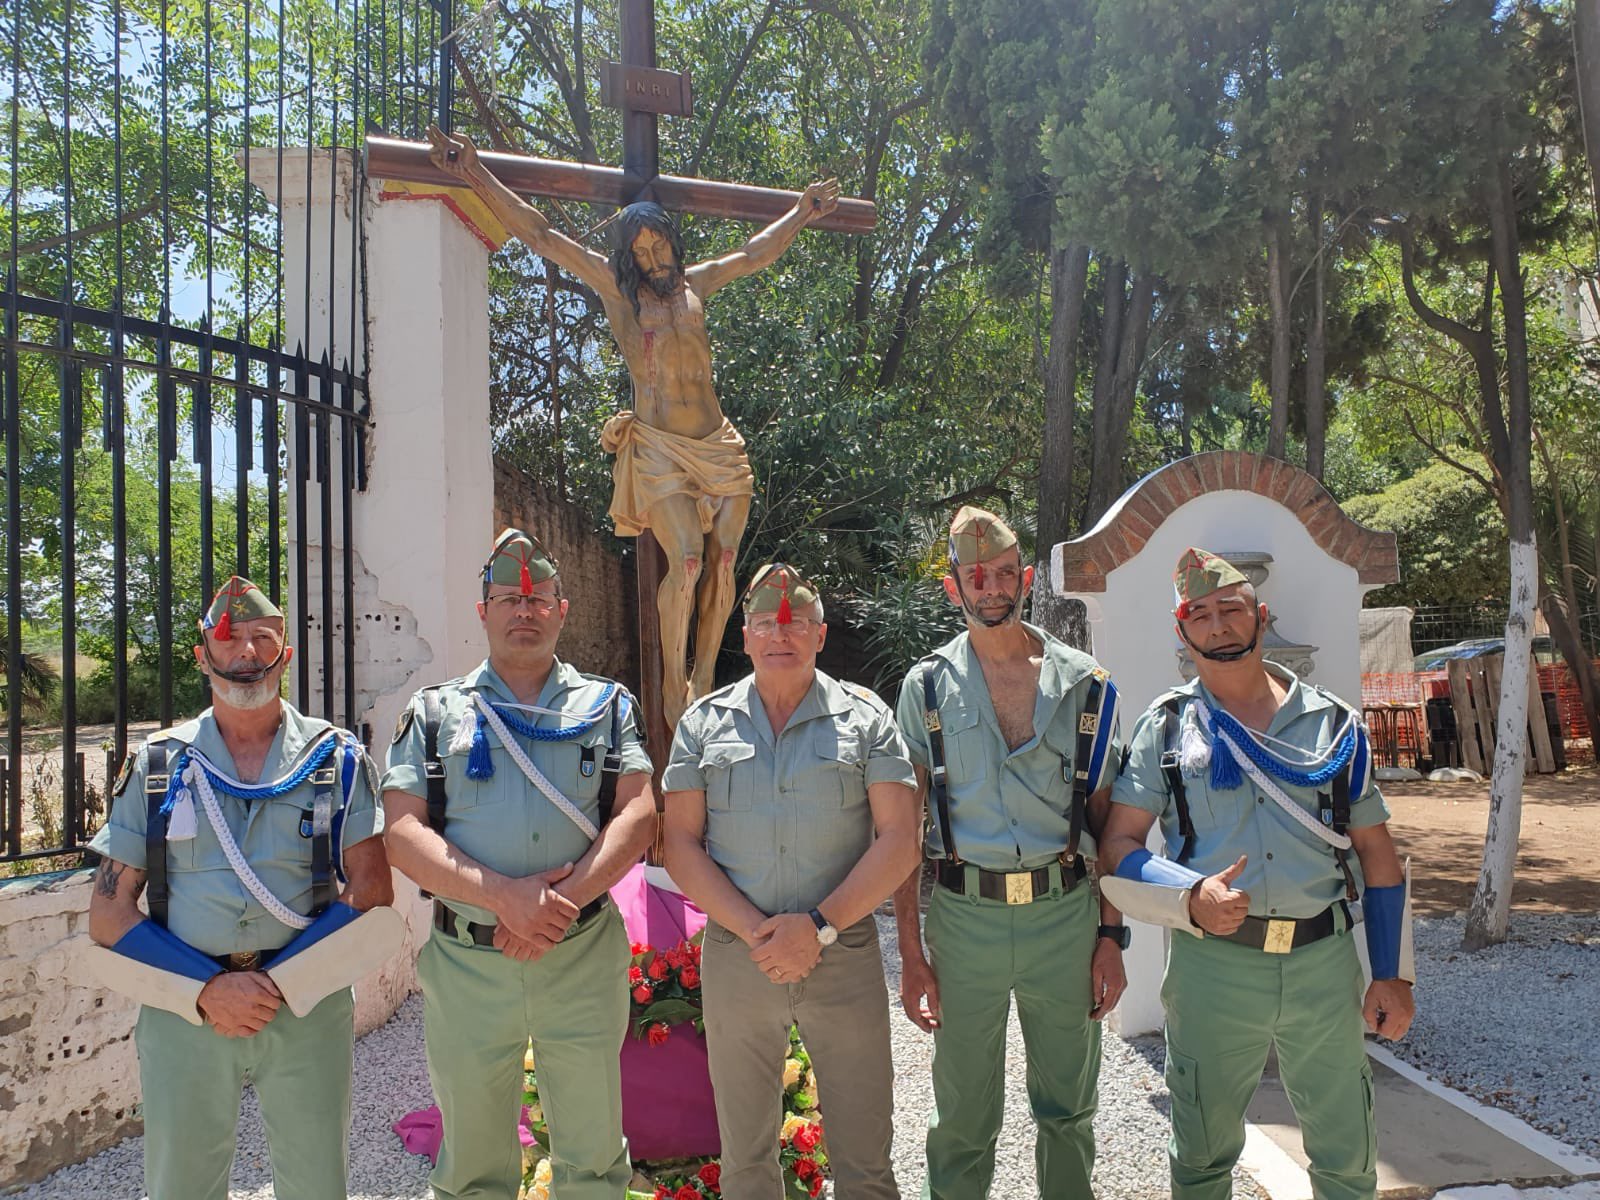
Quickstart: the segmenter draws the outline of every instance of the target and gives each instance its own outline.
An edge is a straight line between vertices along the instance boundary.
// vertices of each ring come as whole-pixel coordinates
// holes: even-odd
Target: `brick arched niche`
[[[1399,581],[1397,548],[1394,533],[1370,529],[1351,519],[1318,481],[1302,469],[1281,460],[1242,451],[1218,451],[1191,456],[1151,472],[1123,494],[1088,534],[1052,548],[1052,582],[1058,593],[1103,593],[1108,575],[1138,554],[1155,531],[1180,507],[1206,494],[1230,491],[1250,493],[1277,503],[1297,517],[1314,543],[1334,559],[1354,569],[1360,584],[1370,588]],[[1219,551],[1247,548],[1248,531],[1241,531],[1237,542],[1206,547]]]

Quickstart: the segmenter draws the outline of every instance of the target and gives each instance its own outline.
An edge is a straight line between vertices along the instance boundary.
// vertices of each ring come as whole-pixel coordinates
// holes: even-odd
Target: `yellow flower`
[[[530,1041],[530,1044],[525,1051],[523,1066],[524,1071],[535,1071],[535,1061]]]
[[[797,1059],[789,1058],[785,1062],[782,1080],[784,1088],[791,1087],[800,1081],[803,1068],[801,1063]]]
[[[803,1117],[792,1114],[785,1119],[781,1129],[781,1139],[786,1142],[792,1140],[796,1131],[810,1123]]]
[[[537,1163],[534,1174],[534,1183],[536,1187],[548,1188],[552,1181],[552,1167],[550,1158],[543,1158]]]

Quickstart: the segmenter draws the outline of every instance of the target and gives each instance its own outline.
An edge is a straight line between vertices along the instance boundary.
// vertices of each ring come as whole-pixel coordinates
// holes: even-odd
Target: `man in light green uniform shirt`
[[[90,937],[101,946],[116,947],[139,926],[152,924],[221,968],[198,992],[198,1017],[145,1004],[136,1025],[144,1113],[146,1187],[152,1200],[222,1200],[227,1194],[242,1087],[248,1078],[258,1097],[268,1137],[275,1195],[281,1200],[342,1200],[346,1193],[352,1081],[353,1001],[349,986],[334,990],[303,1016],[295,1016],[264,969],[298,931],[272,910],[303,919],[337,899],[358,910],[389,904],[392,894],[370,761],[354,737],[281,701],[278,686],[292,656],[281,611],[249,581],[235,576],[222,587],[202,621],[196,658],[211,684],[214,704],[197,718],[151,736],[118,776],[111,815],[90,846],[101,855],[90,910]],[[313,764],[335,773],[321,785],[332,812],[321,888],[313,827],[317,788]],[[265,904],[230,863],[199,791],[203,786],[213,799],[226,831],[269,899]],[[148,881],[151,923],[136,907]]]
[[[816,1072],[836,1195],[854,1200],[894,1200],[899,1196],[891,1166],[893,1087],[886,988],[873,913],[916,858],[916,811],[911,767],[889,708],[866,688],[839,682],[814,668],[827,631],[816,589],[784,563],[759,570],[744,599],[744,639],[753,674],[696,702],[679,722],[664,780],[666,861],[676,883],[710,916],[703,949],[702,985],[710,1070],[721,1137],[721,1194],[729,1200],[777,1200],[783,1190],[778,1154],[788,1029],[798,1023]]]
[[[1023,568],[1014,534],[995,514],[964,506],[951,524],[946,594],[964,613],[967,630],[910,669],[900,692],[897,717],[929,802],[925,853],[933,862],[936,881],[928,909],[925,956],[920,921],[920,866],[894,894],[902,963],[902,1004],[913,1023],[934,1032],[934,1108],[927,1137],[928,1175],[923,1194],[939,1200],[975,1200],[989,1193],[1002,1118],[1006,1025],[1013,992],[1026,1047],[1028,1095],[1037,1126],[1036,1157],[1039,1194],[1044,1197],[1088,1196],[1094,1155],[1093,1123],[1100,1056],[1099,1020],[1112,1010],[1126,984],[1120,956],[1128,935],[1113,908],[1097,903],[1083,865],[1105,811],[1117,760],[1115,687],[1094,660],[1020,619],[1021,602],[1032,586],[1033,568]]]
[[[1363,1046],[1363,1026],[1390,1038],[1402,1037],[1414,1012],[1409,983],[1385,969],[1366,991],[1351,931],[1352,906],[1363,878],[1368,892],[1400,887],[1403,873],[1386,826],[1388,811],[1370,776],[1370,752],[1356,714],[1344,702],[1263,658],[1262,636],[1269,614],[1242,573],[1216,555],[1190,548],[1174,572],[1176,630],[1193,655],[1199,677],[1152,703],[1134,730],[1102,842],[1102,867],[1132,881],[1134,859],[1145,862],[1142,879],[1178,897],[1163,993],[1173,1130],[1170,1151],[1172,1193],[1180,1200],[1225,1200],[1244,1140],[1244,1112],[1274,1047],[1283,1083],[1302,1126],[1313,1194],[1320,1200],[1370,1200],[1376,1192],[1372,1081]],[[1171,860],[1151,859],[1144,843],[1157,819]]]
[[[480,612],[490,656],[469,674],[414,696],[395,733],[382,783],[393,864],[434,895],[434,933],[418,958],[430,1076],[443,1119],[443,1142],[431,1182],[439,1200],[475,1197],[515,1200],[521,1183],[519,1136],[523,1051],[532,1037],[551,1144],[553,1193],[565,1200],[621,1200],[631,1172],[621,1126],[620,1050],[628,1021],[628,939],[607,891],[639,858],[655,832],[650,760],[641,745],[632,698],[611,680],[583,674],[554,656],[567,611],[556,563],[531,536],[509,529],[498,538],[485,565]]]

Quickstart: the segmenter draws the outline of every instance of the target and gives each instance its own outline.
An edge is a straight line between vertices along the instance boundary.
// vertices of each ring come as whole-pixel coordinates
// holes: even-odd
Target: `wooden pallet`
[[[1447,664],[1447,679],[1463,762],[1468,768],[1486,776],[1492,773],[1496,743],[1496,733],[1503,669],[1503,654],[1472,659],[1452,660]],[[1553,773],[1555,769],[1553,748],[1545,718],[1536,670],[1529,670],[1528,726],[1525,731],[1525,771]]]

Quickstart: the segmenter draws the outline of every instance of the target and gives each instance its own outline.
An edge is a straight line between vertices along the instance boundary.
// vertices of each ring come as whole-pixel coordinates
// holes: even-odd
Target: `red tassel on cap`
[[[532,596],[533,588],[531,576],[527,562],[523,561],[520,566],[519,587],[521,596]]]
[[[981,563],[974,565],[973,582],[975,588],[980,589],[984,588],[984,571]]]
[[[1179,603],[1176,610],[1176,615],[1179,620],[1188,620],[1191,612],[1190,602],[1187,599]]]
[[[226,608],[214,627],[213,632],[214,640],[224,642],[231,640],[231,613]]]
[[[776,617],[777,624],[787,625],[792,623],[792,611],[790,603],[787,573],[781,571],[780,576],[781,595]]]

